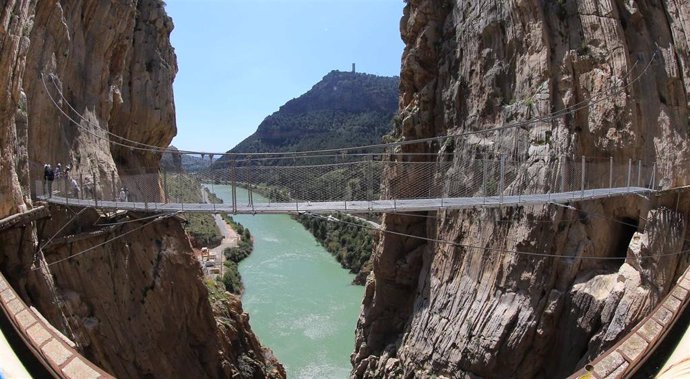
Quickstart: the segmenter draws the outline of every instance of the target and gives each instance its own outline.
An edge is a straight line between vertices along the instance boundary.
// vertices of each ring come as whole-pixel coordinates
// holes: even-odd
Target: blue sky
[[[179,69],[174,85],[178,132],[172,143],[180,149],[216,152],[227,151],[255,131],[260,122],[287,101],[307,91],[332,69],[349,71],[353,62],[357,64],[357,71],[388,76],[399,75],[401,57],[403,46],[399,32],[399,24],[404,4],[401,0],[167,0],[166,10],[173,19],[175,26],[171,38],[177,57]]]

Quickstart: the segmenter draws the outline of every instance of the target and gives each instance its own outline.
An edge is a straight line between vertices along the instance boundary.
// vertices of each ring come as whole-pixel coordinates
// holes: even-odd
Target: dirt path
[[[215,255],[217,264],[221,272],[220,276],[222,277],[224,266],[225,257],[223,252],[226,248],[238,246],[239,236],[225,221],[220,214],[213,214],[213,217],[218,229],[223,236],[223,239],[219,246],[209,250],[210,253]],[[207,192],[202,189],[202,197],[204,202],[209,203]],[[211,274],[209,276],[214,278],[219,275]]]

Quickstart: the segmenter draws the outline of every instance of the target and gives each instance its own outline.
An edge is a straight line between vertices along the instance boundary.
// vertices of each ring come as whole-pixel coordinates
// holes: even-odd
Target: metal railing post
[[[252,186],[253,188],[252,182],[253,184],[252,166],[251,161],[249,161],[248,168],[249,171],[248,176],[248,198],[249,204],[252,208],[253,209],[254,207]]]
[[[64,177],[64,193],[66,201],[66,204],[69,205],[69,200],[70,192],[68,186],[68,176],[66,172],[63,177]]]
[[[483,197],[487,197],[486,180],[487,171],[486,164],[486,160],[484,159],[482,159],[482,191]]]
[[[115,183],[115,172],[113,169],[111,172],[111,188],[112,192],[113,200],[115,200],[117,195]]]
[[[585,174],[586,166],[585,167],[586,160],[584,154],[581,158],[581,198],[584,198],[585,186],[585,180],[586,172]]]
[[[233,214],[237,214],[237,202],[236,181],[236,161],[233,159],[231,163],[232,164],[231,169],[231,174],[232,196],[232,206]]]
[[[166,171],[164,167],[163,172],[163,176],[164,194],[164,203],[168,204],[168,194],[167,175],[167,169]]]
[[[92,172],[93,180],[93,192],[95,207],[98,207],[98,203],[97,184],[97,178],[95,174],[95,173]]]
[[[367,159],[367,201],[369,202],[373,201],[373,156],[370,154]]]
[[[609,194],[613,193],[612,192],[613,184],[613,157],[610,157],[609,162]]]
[[[524,181],[527,174],[527,169],[526,165],[520,165],[522,166],[518,166],[523,168],[523,174],[521,177],[518,173],[518,178],[522,181],[521,183],[517,185],[518,199],[518,204],[522,203],[521,202],[521,199],[523,188],[527,188],[524,185]],[[517,163],[520,164],[520,162]]]
[[[502,205],[503,201],[504,184],[505,172],[505,155],[501,155],[500,168],[500,179],[499,184],[500,202]]]
[[[641,185],[641,160],[638,160],[638,172],[637,183],[637,187],[640,187]]]
[[[561,175],[561,184],[560,189],[561,187],[561,192],[565,192],[565,173],[566,165],[565,156],[561,155],[559,159],[561,168],[560,167]]]
[[[81,173],[79,175],[79,179],[80,183],[79,184],[80,186],[79,197],[81,199],[85,198],[84,197],[83,190],[84,192],[83,178],[83,174]]]
[[[252,173],[253,173],[252,168],[252,162],[251,158],[247,158],[247,164],[245,167],[247,170],[247,175],[243,176],[244,180],[247,184],[247,205],[254,208],[254,192],[252,189],[254,181]]]
[[[627,190],[628,192],[630,191],[631,179],[632,165],[632,161],[629,157],[628,164],[627,183]]]
[[[655,179],[656,181],[656,163],[653,164],[652,172],[651,187],[650,189],[654,190],[656,186]]]

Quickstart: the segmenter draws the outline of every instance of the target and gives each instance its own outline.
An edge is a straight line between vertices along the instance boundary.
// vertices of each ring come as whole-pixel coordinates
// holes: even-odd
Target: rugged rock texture
[[[51,263],[50,271],[54,276],[60,306],[54,320],[67,320],[66,328],[87,356],[118,377],[235,377],[259,378],[267,376],[284,377],[282,369],[261,346],[248,324],[248,315],[244,313],[238,298],[223,302],[224,293],[214,293],[212,310],[208,291],[202,280],[203,274],[179,221],[173,218],[151,222],[147,214],[134,214],[110,222],[125,222],[114,226],[98,227],[98,213],[92,210],[76,215],[71,211],[55,207],[52,211],[53,219],[43,232],[44,236],[52,236],[72,218],[72,223],[60,232],[65,238],[56,238],[45,249],[46,260]],[[53,298],[41,298],[35,301],[44,309],[52,309]],[[127,236],[98,247],[102,243],[118,236]],[[86,252],[78,257],[68,258],[78,252]]]
[[[38,0],[10,0],[0,4],[0,165],[0,218],[32,207],[31,194],[41,190],[42,162],[73,164],[72,176],[81,176],[101,198],[110,196],[112,186],[125,184],[134,195],[160,196],[159,155],[117,144],[167,146],[175,133],[172,81],[176,72],[175,57],[168,38],[173,25],[159,0],[82,1]],[[75,340],[83,354],[118,377],[284,377],[285,373],[269,352],[261,348],[237,299],[211,306],[198,263],[193,259],[192,249],[177,218],[136,220],[145,215],[132,214],[104,220],[92,209],[83,212],[51,206],[52,218],[0,233],[0,267],[26,302],[37,307],[56,327]],[[153,173],[145,180],[129,183],[120,174]],[[107,221],[118,223],[114,225],[102,225]]]
[[[30,161],[38,164],[35,177],[40,177],[40,163],[72,163],[74,176],[81,174],[89,187],[93,184],[93,176],[97,177],[95,191],[102,196],[111,196],[113,172],[131,175],[146,172],[157,172],[160,154],[121,146],[167,146],[176,132],[172,88],[172,82],[177,71],[176,60],[168,37],[173,27],[172,20],[165,14],[162,1],[129,1],[103,3],[92,1],[37,1],[30,35],[32,43],[28,53],[25,90],[30,95],[28,107],[32,124],[29,133],[29,146],[43,146],[29,150]],[[155,192],[157,176],[147,178],[150,183],[120,181],[116,174],[116,187],[125,184],[135,196],[144,191]]]
[[[179,151],[176,147],[171,145],[166,150],[162,156],[160,163],[161,169],[171,172],[178,172],[182,171],[183,167],[182,162],[182,156]]]
[[[557,377],[566,375],[609,346],[654,307],[689,259],[675,255],[641,260],[640,256],[672,253],[687,249],[689,205],[682,195],[677,199],[649,200],[638,197],[617,198],[576,204],[576,210],[552,206],[436,213],[437,219],[386,214],[383,222],[388,230],[453,242],[463,246],[384,234],[374,254],[374,273],[367,285],[353,358],[354,377],[405,376]],[[518,121],[537,120],[523,127],[454,139],[443,144],[404,146],[399,152],[440,152],[453,155],[451,172],[465,172],[467,183],[477,182],[468,169],[474,159],[505,154],[520,163],[515,180],[505,191],[557,191],[559,177],[573,169],[558,163],[558,158],[595,160],[625,162],[630,159],[657,163],[657,184],[664,189],[688,184],[688,146],[690,71],[690,5],[684,1],[593,1],[589,0],[489,2],[410,0],[401,21],[401,33],[406,45],[401,76],[401,138],[412,139],[482,130]],[[608,166],[604,164],[590,172],[591,178],[608,177]],[[509,254],[505,250],[552,254],[560,258]],[[584,257],[627,257],[625,261],[588,259]],[[392,181],[401,173],[390,171],[387,178]],[[566,108],[566,112],[543,118]]]
[[[27,27],[30,31],[29,19],[30,7],[29,1],[11,1],[0,8],[0,49],[4,52],[0,56],[0,145],[2,149],[0,153],[0,168],[7,174],[0,177],[0,191],[3,195],[3,200],[0,204],[0,217],[4,217],[25,209],[22,189],[19,176],[26,176],[26,161],[22,162],[17,157],[26,157],[26,145],[19,142],[26,133],[26,97],[21,88],[29,42],[26,33]]]

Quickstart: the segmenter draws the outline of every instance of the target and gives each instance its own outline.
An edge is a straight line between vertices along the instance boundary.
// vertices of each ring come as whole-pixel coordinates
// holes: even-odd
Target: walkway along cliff
[[[688,222],[690,203],[686,194],[670,202],[655,204],[652,198],[632,196],[573,203],[569,207],[544,205],[485,210],[422,212],[410,215],[386,214],[382,223],[387,230],[443,242],[436,242],[384,233],[373,253],[373,274],[368,279],[353,357],[353,377],[536,377],[564,377],[608,348],[650,312],[688,265]],[[402,146],[400,153],[438,153],[436,161],[451,159],[455,171],[492,152],[523,162],[514,175],[524,176],[523,185],[546,192],[558,185],[552,179],[582,159],[639,159],[656,163],[660,173],[657,189],[688,185],[690,77],[690,3],[680,0],[656,1],[573,0],[544,2],[531,0],[510,2],[408,0],[401,23],[401,33],[406,46],[402,59],[399,138],[408,140],[476,131],[532,120],[512,129],[476,134],[435,144]],[[388,171],[383,187],[398,180],[395,170]],[[510,251],[535,252],[543,257],[515,254]],[[407,178],[408,183],[435,178]],[[469,184],[478,178],[466,177]]]
[[[127,183],[125,174],[142,173],[140,167],[157,167],[161,155],[123,147],[117,143],[142,144],[166,147],[176,132],[172,83],[177,70],[175,55],[168,38],[173,26],[160,0],[97,1],[93,0],[8,0],[0,6],[0,136],[0,219],[32,208],[33,181],[42,179],[42,166],[31,162],[70,165],[72,178],[86,177],[82,190],[100,196],[108,195],[114,186],[127,186],[135,197],[140,183]],[[82,354],[117,377],[284,377],[284,371],[268,351],[263,349],[252,332],[238,298],[214,299],[213,312],[198,263],[193,259],[191,247],[176,217],[148,218],[134,212],[108,219],[94,210],[79,211],[68,207],[50,206],[51,219],[0,233],[0,268],[25,302],[38,308],[58,329],[74,340]],[[152,175],[147,188],[159,186],[160,179]],[[87,181],[96,173],[107,179],[102,182]],[[64,94],[53,103],[49,95]]]

